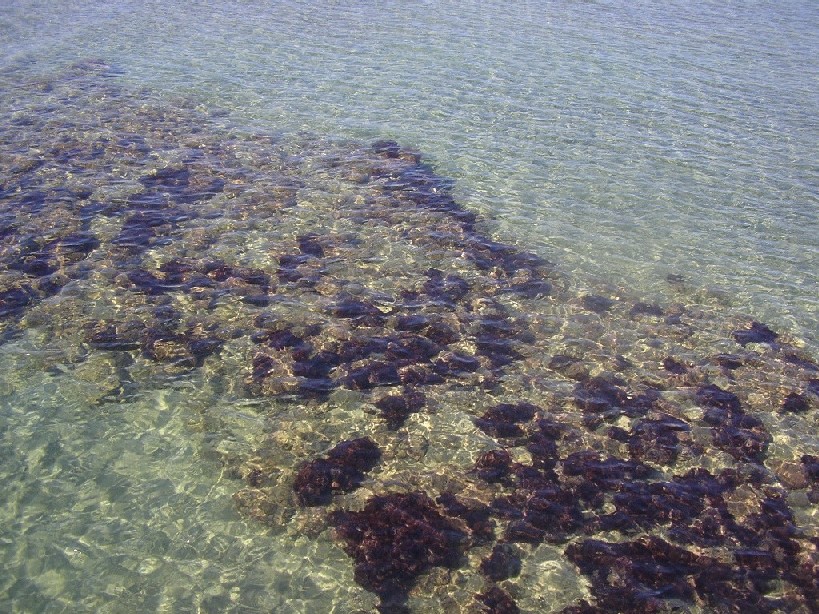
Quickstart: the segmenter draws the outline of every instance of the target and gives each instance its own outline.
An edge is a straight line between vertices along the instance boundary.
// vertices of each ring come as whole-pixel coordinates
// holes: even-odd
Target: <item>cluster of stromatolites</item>
[[[231,398],[252,397],[270,409],[260,450],[223,454],[232,472],[247,482],[235,497],[242,510],[273,525],[294,516],[312,527],[323,522],[351,558],[357,582],[378,597],[383,612],[410,608],[418,590],[454,592],[465,609],[497,613],[531,609],[532,559],[554,550],[585,580],[554,612],[658,612],[691,607],[718,612],[808,612],[819,599],[818,536],[809,521],[819,498],[819,448],[803,441],[774,442],[777,425],[788,421],[811,433],[819,404],[819,366],[784,335],[755,320],[722,322],[696,305],[624,298],[623,291],[579,291],[545,259],[490,236],[488,225],[453,199],[450,183],[396,142],[337,144],[308,139],[295,145],[257,134],[242,137],[189,108],[171,110],[135,103],[111,81],[95,80],[96,64],[77,68],[67,79],[43,84],[37,94],[60,101],[22,115],[0,106],[0,155],[6,169],[0,188],[0,341],[37,329],[60,346],[59,359],[44,368],[78,369],[102,365],[111,372],[96,400],[117,403],[141,387],[198,377]],[[36,152],[19,142],[23,133],[37,134]],[[53,115],[68,113],[64,129]]]

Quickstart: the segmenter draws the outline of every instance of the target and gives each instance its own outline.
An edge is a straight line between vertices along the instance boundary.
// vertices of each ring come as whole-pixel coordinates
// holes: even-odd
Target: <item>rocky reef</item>
[[[616,287],[586,289],[545,258],[493,236],[493,226],[454,200],[451,182],[437,175],[418,153],[389,140],[364,144],[304,136],[288,138],[232,129],[221,114],[200,111],[195,104],[146,105],[93,61],[6,94],[0,126],[0,342],[26,337],[43,349],[40,368],[82,372],[98,403],[115,403],[142,390],[196,380],[222,402],[255,399],[265,426],[249,447],[230,445],[231,432],[214,433],[214,452],[237,482],[236,503],[266,531],[277,530],[333,541],[348,554],[359,586],[377,595],[380,611],[548,612],[808,612],[819,600],[819,530],[815,521],[819,487],[819,365],[785,331],[692,299],[681,286],[677,303],[663,304]],[[563,570],[557,592],[539,574],[550,565]],[[84,369],[99,355],[107,356],[105,372]]]

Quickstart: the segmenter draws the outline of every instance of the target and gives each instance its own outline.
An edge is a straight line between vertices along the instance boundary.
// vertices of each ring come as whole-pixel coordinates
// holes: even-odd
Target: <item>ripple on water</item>
[[[139,609],[415,610],[566,611],[661,610],[679,604],[698,610],[806,611],[816,598],[815,464],[818,366],[784,333],[728,310],[688,303],[649,302],[605,288],[579,289],[558,266],[492,235],[491,225],[463,207],[420,155],[390,141],[367,143],[242,132],[190,106],[143,104],[93,62],[9,93],[18,121],[1,124],[0,153],[11,168],[0,193],[3,268],[0,274],[4,409],[10,420],[2,441],[7,494],[3,600],[21,609],[45,609],[70,603]]]

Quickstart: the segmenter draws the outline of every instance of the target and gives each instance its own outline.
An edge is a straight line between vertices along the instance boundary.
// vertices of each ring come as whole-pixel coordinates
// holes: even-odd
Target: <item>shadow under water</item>
[[[436,175],[417,153],[388,140],[369,144],[247,133],[230,126],[224,114],[202,112],[190,103],[147,104],[109,78],[104,63],[89,61],[54,79],[28,83],[7,94],[0,131],[0,333],[5,343],[36,331],[42,370],[83,371],[91,405],[120,402],[139,390],[160,388],[198,372],[221,399],[259,398],[266,425],[255,449],[213,449],[237,483],[235,503],[259,528],[336,541],[351,558],[357,583],[377,596],[380,611],[496,612],[808,612],[819,600],[819,531],[819,445],[814,437],[819,407],[819,366],[790,339],[758,322],[691,303],[654,304],[601,289],[597,294],[576,290],[571,279],[542,257],[491,237],[490,225],[453,200],[450,182]]]

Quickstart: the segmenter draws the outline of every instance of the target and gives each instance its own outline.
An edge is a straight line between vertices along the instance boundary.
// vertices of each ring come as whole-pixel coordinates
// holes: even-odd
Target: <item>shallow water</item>
[[[559,488],[577,495],[572,459],[589,450],[648,464],[655,473],[635,479],[637,489],[681,478],[691,468],[739,471],[740,483],[724,487],[725,512],[742,527],[709,544],[686,544],[676,532],[690,519],[645,517],[634,510],[640,528],[606,528],[614,509],[630,504],[622,483],[600,487],[605,502],[585,501],[584,522],[518,542],[520,575],[491,583],[479,567],[497,540],[510,539],[509,518],[495,513],[492,539],[445,512],[466,536],[461,559],[452,570],[433,565],[406,587],[411,611],[477,611],[476,595],[500,585],[524,611],[559,611],[583,598],[614,609],[572,548],[590,535],[617,543],[655,535],[742,569],[754,550],[768,608],[799,610],[815,591],[816,477],[804,455],[819,455],[815,350],[815,165],[808,154],[813,136],[810,63],[798,74],[777,68],[813,53],[805,40],[814,9],[786,6],[774,21],[733,14],[723,40],[705,31],[726,13],[662,15],[595,5],[525,4],[501,22],[492,3],[450,12],[443,3],[361,8],[285,3],[259,17],[234,4],[192,11],[173,5],[65,3],[71,21],[42,8],[4,17],[3,123],[2,432],[3,467],[2,604],[10,611],[372,611],[378,602],[370,579],[354,581],[355,555],[328,510],[354,513],[378,495],[422,491],[434,498],[449,491],[475,509],[514,493],[536,499],[523,467],[538,467],[538,418],[561,424],[555,440]],[[368,436],[382,455],[358,489],[332,493],[328,507],[300,506],[293,487],[303,463],[324,456],[342,441]],[[635,30],[640,44],[678,59],[703,44],[734,51],[701,64],[686,56],[709,101],[719,87],[736,88],[714,120],[727,141],[691,131],[679,95],[688,88],[665,76],[662,58],[636,53]],[[527,401],[540,407],[512,438],[479,421],[492,405]],[[726,609],[733,602],[714,588],[670,589],[649,574],[648,585],[694,611]],[[473,470],[482,454],[508,448],[519,473],[495,483]],[[741,42],[749,28],[765,28],[773,83],[750,75],[744,54],[762,54],[767,47]],[[744,413],[717,417],[703,389],[710,383],[735,393]],[[384,399],[423,393],[418,410],[389,419]],[[767,522],[795,530],[786,537],[750,537]],[[796,547],[770,579],[765,556]],[[578,79],[578,62],[592,50],[597,72]],[[653,429],[675,450],[642,448]],[[724,149],[750,120],[749,144]],[[614,79],[636,99],[595,87]],[[788,134],[790,166],[773,154]],[[605,35],[613,40],[607,57],[593,44]],[[436,174],[406,145],[422,147]],[[786,48],[780,48],[782,24],[791,26]],[[387,136],[405,146],[370,145]],[[729,83],[711,82],[717,64]],[[102,58],[68,67],[74,56]],[[750,323],[762,318],[779,336]],[[742,220],[742,245],[730,236]],[[742,346],[749,329],[763,335]]]
[[[694,291],[792,330],[817,350],[817,187],[819,180],[814,151],[819,134],[815,31],[819,25],[819,11],[813,2],[741,3],[628,3],[520,2],[512,9],[500,2],[368,2],[349,5],[333,2],[278,2],[262,9],[242,3],[75,2],[15,4],[3,17],[4,64],[31,63],[36,71],[94,54],[123,69],[132,83],[155,87],[159,95],[189,94],[209,106],[224,105],[239,122],[260,124],[265,130],[301,130],[342,137],[392,138],[426,152],[441,173],[457,180],[456,195],[466,205],[496,219],[506,237],[555,260],[582,277],[612,280],[649,298],[668,296],[666,274],[685,274]]]

